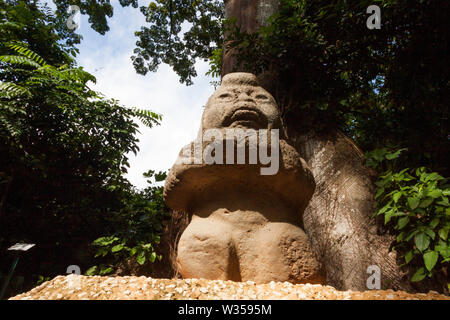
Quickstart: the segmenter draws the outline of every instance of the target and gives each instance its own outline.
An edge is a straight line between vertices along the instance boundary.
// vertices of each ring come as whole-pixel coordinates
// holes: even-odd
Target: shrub
[[[411,282],[417,282],[432,276],[438,267],[448,267],[450,259],[450,240],[448,236],[450,228],[450,206],[449,201],[450,187],[448,179],[424,167],[413,169],[405,168],[400,171],[396,169],[396,160],[406,148],[393,151],[386,148],[380,148],[366,154],[366,162],[368,166],[382,171],[376,183],[377,210],[374,215],[384,217],[384,224],[392,229],[396,237],[395,244],[392,249],[398,251],[404,262],[402,266],[407,265],[414,261],[415,271],[411,278]]]

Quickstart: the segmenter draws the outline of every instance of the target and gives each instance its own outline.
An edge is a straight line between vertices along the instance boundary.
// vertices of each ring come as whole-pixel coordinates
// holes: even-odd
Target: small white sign
[[[16,244],[7,249],[7,250],[16,251],[26,251],[35,246],[35,244],[17,243]]]

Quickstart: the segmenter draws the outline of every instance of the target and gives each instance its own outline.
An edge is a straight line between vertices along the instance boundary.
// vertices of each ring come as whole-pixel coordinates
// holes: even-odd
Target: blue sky
[[[90,84],[91,88],[102,93],[107,97],[117,99],[125,106],[149,109],[163,115],[162,125],[149,129],[140,124],[139,145],[140,151],[137,156],[130,154],[130,168],[127,177],[136,186],[141,188],[147,185],[142,173],[150,169],[157,170],[168,170],[175,161],[178,154],[182,147],[194,139],[199,128],[203,107],[214,89],[210,82],[214,80],[204,75],[209,67],[207,62],[198,61],[196,66],[198,75],[194,80],[194,85],[188,87],[179,83],[179,78],[168,65],[161,65],[156,73],[149,73],[145,76],[139,75],[135,72],[130,58],[135,47],[136,38],[133,33],[146,23],[144,18],[140,11],[131,7],[122,8],[117,0],[111,0],[114,7],[114,16],[108,20],[110,31],[103,36],[92,30],[85,16],[76,17],[75,21],[81,26],[74,32],[83,35],[83,39],[79,47],[80,53],[77,57],[77,63],[97,78],[97,85]]]

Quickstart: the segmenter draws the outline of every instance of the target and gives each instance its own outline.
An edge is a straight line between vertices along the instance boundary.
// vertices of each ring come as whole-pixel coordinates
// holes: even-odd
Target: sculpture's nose
[[[249,93],[245,92],[241,92],[238,96],[238,100],[241,101],[243,101],[255,103],[255,101],[251,96]]]

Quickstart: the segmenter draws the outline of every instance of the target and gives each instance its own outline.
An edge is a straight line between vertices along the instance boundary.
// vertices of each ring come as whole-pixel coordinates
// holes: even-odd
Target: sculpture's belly
[[[181,275],[186,278],[200,278],[245,281],[254,281],[260,283],[274,281],[309,282],[320,282],[319,267],[310,250],[308,238],[301,228],[286,222],[269,222],[259,219],[257,215],[238,213],[243,219],[238,224],[234,223],[234,213],[230,213],[225,216],[219,215],[212,215],[206,218],[194,217],[180,239],[178,251],[178,261]]]

